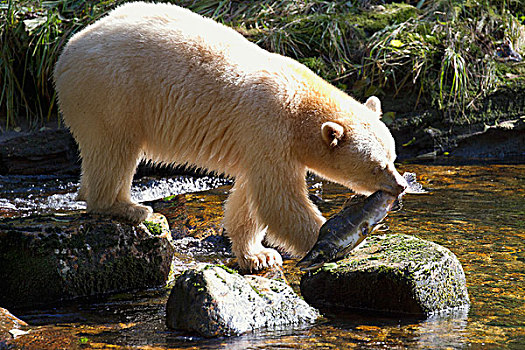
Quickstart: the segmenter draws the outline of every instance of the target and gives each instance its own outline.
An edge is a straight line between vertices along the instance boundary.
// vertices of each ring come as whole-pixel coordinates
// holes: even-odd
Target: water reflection
[[[418,347],[419,348],[426,349],[431,348],[437,344],[444,348],[451,348],[458,349],[466,347],[467,334],[466,334],[468,314],[469,308],[458,308],[460,309],[451,310],[445,313],[441,313],[430,317],[426,320],[418,324],[417,333],[419,333],[414,340]]]
[[[432,191],[429,195],[405,195],[403,209],[388,216],[386,220],[391,232],[410,234],[438,243],[448,248],[457,255],[465,270],[471,302],[470,311],[460,310],[422,320],[388,318],[366,315],[347,315],[324,319],[314,326],[275,330],[268,330],[233,338],[206,339],[167,330],[164,324],[164,307],[168,291],[152,291],[142,294],[125,294],[94,302],[77,302],[45,310],[13,310],[30,324],[41,325],[40,334],[60,334],[63,339],[86,339],[91,348],[118,347],[157,349],[283,349],[414,348],[420,349],[503,348],[523,348],[525,341],[525,252],[523,243],[525,238],[525,166],[439,166],[405,165],[399,170],[417,172],[419,182]],[[322,197],[323,201],[319,204],[324,216],[332,215],[350,194],[346,189],[312,178],[310,182],[311,192]],[[191,196],[208,215],[223,213],[218,204],[226,195],[221,193],[208,203],[205,197]],[[288,280],[296,291],[301,273],[294,268],[294,261],[286,260],[285,265]],[[14,194],[6,203],[15,206],[20,205],[12,199],[18,196],[37,202],[38,193],[33,191],[33,197],[26,196],[14,186]],[[50,178],[42,182],[50,183],[49,188],[62,188]],[[177,184],[171,183],[168,188],[177,188]],[[72,189],[77,185],[72,180]]]

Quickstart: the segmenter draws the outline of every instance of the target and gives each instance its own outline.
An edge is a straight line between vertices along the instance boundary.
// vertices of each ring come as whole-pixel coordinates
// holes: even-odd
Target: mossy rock
[[[167,303],[167,310],[166,323],[169,328],[197,333],[205,337],[227,336],[238,335],[263,328],[278,328],[314,322],[320,314],[294,293],[290,286],[279,281],[251,275],[242,276],[230,269],[223,266],[201,264],[196,268],[188,270],[177,278]]]
[[[145,288],[162,285],[166,281],[170,268],[173,251],[171,236],[165,217],[155,213],[150,222],[136,226],[120,222],[111,218],[76,213],[64,215],[42,215],[19,218],[0,219],[0,306],[24,306],[127,290]]]
[[[434,243],[403,234],[371,236],[345,259],[333,264],[327,264],[320,270],[303,276],[301,282],[301,293],[309,304],[328,313],[343,311],[377,311],[382,313],[405,314],[423,316],[458,307],[468,307],[469,301],[464,271],[456,256],[448,249]]]

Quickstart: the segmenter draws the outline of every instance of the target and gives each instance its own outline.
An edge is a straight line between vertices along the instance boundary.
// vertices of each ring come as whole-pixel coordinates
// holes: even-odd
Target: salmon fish
[[[402,196],[407,193],[427,193],[417,181],[414,173],[405,173],[403,176],[408,184],[407,189],[397,197],[383,191],[377,191],[368,197],[363,195],[355,195],[345,202],[341,211],[330,218],[320,229],[318,240],[308,254],[296,264],[304,271],[308,271],[317,269],[323,266],[325,263],[342,259],[353,249],[361,243],[369,234],[375,230],[390,211],[400,208]]]

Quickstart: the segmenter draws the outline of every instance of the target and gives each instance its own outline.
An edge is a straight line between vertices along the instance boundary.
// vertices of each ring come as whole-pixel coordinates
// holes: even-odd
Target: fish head
[[[296,265],[302,271],[312,271],[322,267],[326,263],[332,261],[336,258],[337,251],[336,247],[330,244],[316,244],[307,254],[304,258],[299,261]]]

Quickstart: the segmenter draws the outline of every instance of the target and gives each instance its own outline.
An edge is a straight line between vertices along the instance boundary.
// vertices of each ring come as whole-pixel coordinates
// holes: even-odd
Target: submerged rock
[[[44,215],[0,220],[0,305],[9,307],[31,305],[61,300],[127,290],[145,288],[162,285],[166,280],[169,273],[173,250],[172,240],[165,218],[156,213],[149,222],[136,226],[120,222],[110,218],[76,213],[65,215]]]
[[[370,310],[390,313],[426,316],[441,311],[458,307],[468,307],[469,301],[464,271],[456,256],[448,249],[434,243],[403,234],[371,236],[345,259],[336,263],[326,264],[321,269],[303,276],[301,282],[301,293],[310,305],[331,313],[340,310]]]
[[[10,340],[27,333],[27,330],[24,330],[28,327],[27,323],[19,319],[8,311],[8,310],[0,307],[0,349],[9,349],[8,344]]]
[[[163,214],[167,219],[174,239],[189,237],[201,239],[211,236],[223,235],[223,227],[222,223],[223,215],[223,205],[232,186],[227,185],[212,189],[198,192],[181,194],[146,203],[152,207],[154,211]]]
[[[273,328],[314,322],[319,316],[318,312],[297,296],[289,286],[284,283],[258,276],[242,276],[226,267],[202,264],[197,268],[188,270],[178,277],[172,290],[167,305],[167,318],[166,323],[169,328],[194,332],[206,337],[236,335],[262,328]]]

